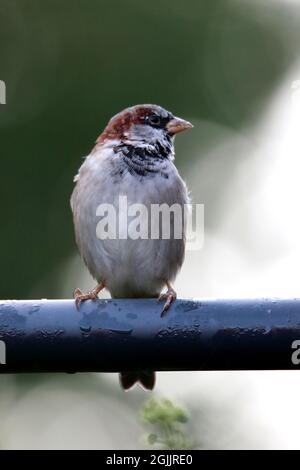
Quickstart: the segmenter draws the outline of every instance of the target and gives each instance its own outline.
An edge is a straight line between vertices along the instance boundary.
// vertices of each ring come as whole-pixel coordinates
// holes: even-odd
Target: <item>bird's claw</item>
[[[105,283],[106,282],[102,281],[91,291],[85,294],[78,288],[74,290],[73,297],[75,300],[75,302],[77,310],[81,309],[80,308],[81,302],[87,300],[96,300],[98,299],[98,295],[105,287]]]
[[[174,289],[170,287],[169,287],[166,293],[161,293],[158,298],[158,302],[165,300],[165,303],[163,308],[161,312],[161,316],[162,318],[169,309],[173,301],[176,300],[177,296],[177,295]]]
[[[97,300],[98,298],[98,296],[95,291],[91,291],[85,294],[78,288],[74,290],[73,297],[75,300],[75,304],[78,311],[80,308],[81,302],[87,300]]]

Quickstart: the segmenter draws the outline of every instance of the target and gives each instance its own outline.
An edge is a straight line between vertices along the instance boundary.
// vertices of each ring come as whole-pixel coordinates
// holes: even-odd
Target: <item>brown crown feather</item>
[[[129,129],[132,124],[138,124],[143,122],[145,117],[150,115],[154,113],[158,107],[155,105],[137,105],[130,108],[125,109],[113,117],[112,117],[102,133],[97,139],[96,144],[102,144],[106,140],[112,140],[117,139],[121,140],[125,138],[125,134]]]

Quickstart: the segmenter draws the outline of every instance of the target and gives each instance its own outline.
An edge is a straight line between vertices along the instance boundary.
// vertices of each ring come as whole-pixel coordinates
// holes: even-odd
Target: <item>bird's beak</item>
[[[189,122],[177,117],[175,117],[171,120],[170,120],[166,127],[170,135],[174,135],[183,131],[190,128],[193,128],[193,125]]]

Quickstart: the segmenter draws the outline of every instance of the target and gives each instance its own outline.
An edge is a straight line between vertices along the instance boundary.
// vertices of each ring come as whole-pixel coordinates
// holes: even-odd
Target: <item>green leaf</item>
[[[156,434],[153,433],[149,435],[148,438],[148,442],[151,446],[152,445],[156,443],[158,438]]]

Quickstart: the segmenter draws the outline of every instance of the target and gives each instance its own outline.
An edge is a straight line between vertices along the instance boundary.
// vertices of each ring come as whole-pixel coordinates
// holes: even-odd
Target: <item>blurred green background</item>
[[[265,272],[266,280],[275,260],[293,247],[269,215],[270,202],[264,200],[263,180],[276,165],[269,144],[274,142],[262,122],[272,122],[267,113],[276,94],[287,83],[282,96],[289,102],[291,81],[299,79],[300,74],[286,79],[299,62],[300,10],[298,2],[267,0],[202,0],[149,2],[134,0],[25,0],[0,0],[0,77],[7,85],[7,105],[0,105],[0,201],[1,207],[0,252],[0,298],[33,298],[70,297],[75,286],[91,287],[92,283],[76,253],[69,200],[73,185],[72,180],[84,156],[88,154],[109,118],[123,108],[138,103],[157,103],[195,124],[193,132],[178,138],[176,144],[177,165],[190,186],[194,200],[205,204],[206,244],[196,261],[187,256],[187,265],[179,276],[179,296],[276,294],[282,279],[277,278],[262,289],[264,282],[258,282],[257,273]],[[84,376],[60,377],[54,376],[0,377],[0,445],[4,448],[130,448],[144,446],[140,439],[143,432],[137,415],[146,398],[140,390],[124,395],[118,390],[115,377]],[[268,414],[249,423],[248,419],[259,406],[246,395],[250,387],[255,395],[256,386],[269,377],[273,385],[280,377],[190,373],[184,375],[186,388],[182,386],[182,374],[161,374],[157,393],[180,401],[193,411],[193,439],[202,442],[204,447],[267,447],[285,444],[279,431],[275,436],[268,427]],[[286,278],[281,264],[277,269]],[[218,389],[218,394],[211,393],[211,388]]]
[[[1,78],[7,84],[7,105],[0,108],[1,170],[1,261],[2,273],[0,285],[2,298],[27,298],[36,284],[35,294],[39,297],[57,296],[56,275],[51,276],[75,249],[69,203],[73,176],[76,172],[83,156],[87,155],[109,118],[123,108],[138,103],[156,102],[184,117],[211,121],[242,130],[244,125],[259,114],[266,99],[298,52],[300,18],[289,14],[286,8],[273,2],[217,1],[164,1],[159,2],[82,0],[21,1],[0,0],[0,64]],[[178,165],[184,165],[184,152],[177,151]],[[200,153],[192,156],[200,160]]]

